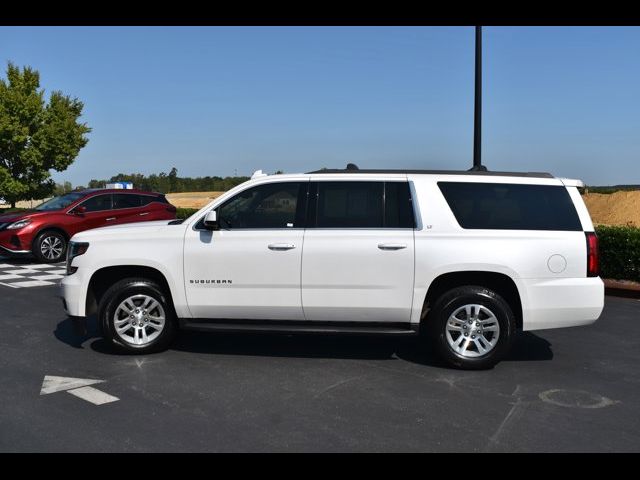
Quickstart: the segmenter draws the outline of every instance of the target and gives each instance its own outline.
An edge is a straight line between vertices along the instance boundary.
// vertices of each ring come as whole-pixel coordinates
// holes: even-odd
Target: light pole
[[[475,86],[474,119],[474,135],[473,166],[469,171],[487,171],[486,167],[482,165],[481,154],[481,133],[482,111],[482,26],[475,26]]]

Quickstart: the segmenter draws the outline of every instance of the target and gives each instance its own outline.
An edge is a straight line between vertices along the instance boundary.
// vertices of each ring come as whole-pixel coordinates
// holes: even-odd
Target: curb
[[[640,298],[640,283],[626,280],[607,279],[603,279],[605,287],[605,293],[610,295],[628,297],[636,298]]]

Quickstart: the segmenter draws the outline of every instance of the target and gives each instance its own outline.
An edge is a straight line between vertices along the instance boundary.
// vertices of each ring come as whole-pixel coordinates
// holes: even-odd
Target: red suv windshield
[[[57,210],[65,208],[86,195],[86,192],[73,192],[57,197],[55,197],[43,203],[35,208],[35,210],[42,211]]]

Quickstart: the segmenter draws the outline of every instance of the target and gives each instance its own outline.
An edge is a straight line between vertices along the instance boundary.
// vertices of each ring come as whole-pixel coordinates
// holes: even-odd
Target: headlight
[[[75,242],[71,241],[68,246],[67,252],[66,267],[66,271],[67,275],[74,274],[78,267],[71,267],[71,264],[74,258],[85,253],[89,247],[89,243],[85,242]]]
[[[23,227],[31,223],[31,219],[23,219],[25,220],[20,220],[13,223],[12,223],[5,228],[7,229],[18,229]]]

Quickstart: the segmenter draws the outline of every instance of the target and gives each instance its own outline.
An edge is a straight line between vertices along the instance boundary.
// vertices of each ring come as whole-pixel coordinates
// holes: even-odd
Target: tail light
[[[585,232],[586,237],[587,251],[587,277],[597,277],[599,274],[599,256],[598,239],[595,232]]]

